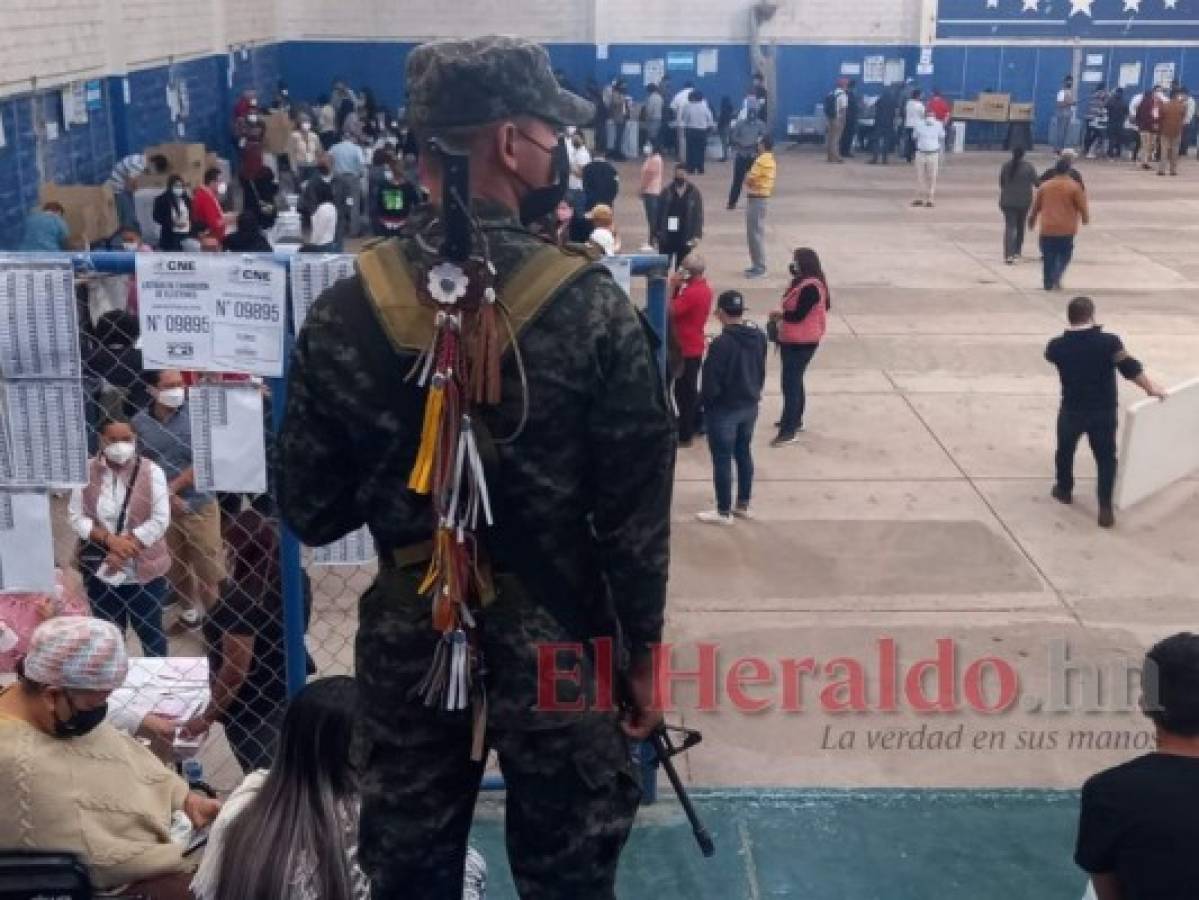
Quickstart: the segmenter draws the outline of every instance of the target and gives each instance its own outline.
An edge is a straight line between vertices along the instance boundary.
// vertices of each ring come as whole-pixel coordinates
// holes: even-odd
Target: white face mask
[[[182,197],[184,194],[184,188],[181,186],[176,186],[172,188],[172,192],[175,197]]]
[[[134,443],[127,441],[122,441],[109,444],[104,448],[104,454],[108,461],[117,466],[122,466],[128,463],[133,457],[136,451]]]
[[[157,391],[157,401],[164,406],[171,408],[178,408],[182,406],[186,398],[186,389],[181,387]]]
[[[217,186],[217,192],[220,197],[226,196],[228,189],[228,185],[224,183],[219,183]]]
[[[123,242],[122,246],[125,251],[132,252],[136,251],[138,248],[137,242]]]
[[[258,122],[258,116],[252,113],[247,116],[247,120],[252,124]]]
[[[311,124],[308,121],[302,122],[300,126],[302,131],[307,132],[311,129]]]

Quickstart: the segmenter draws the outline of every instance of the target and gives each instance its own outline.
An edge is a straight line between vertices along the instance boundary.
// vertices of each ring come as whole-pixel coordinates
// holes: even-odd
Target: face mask
[[[220,197],[225,197],[227,193],[228,189],[228,185],[224,183],[219,183],[217,186],[217,192]]]
[[[552,181],[548,185],[529,190],[521,200],[519,213],[522,224],[526,226],[544,217],[556,214],[556,209],[566,194],[570,170],[569,156],[564,139],[560,139],[554,149],[552,155]]]
[[[255,114],[249,114],[247,117],[248,122],[252,123],[256,123],[258,120],[258,116]]]
[[[301,130],[305,132],[310,131],[311,127],[310,123],[305,121],[301,123]]]
[[[66,720],[59,719],[55,712],[54,733],[55,737],[62,739],[78,738],[84,736],[92,731],[102,723],[107,715],[108,708],[106,703],[89,710],[79,710],[74,707],[69,695],[64,695],[73,714]]]
[[[186,394],[185,388],[181,387],[161,390],[157,394],[157,400],[164,406],[171,408],[177,408],[182,406],[185,400]]]
[[[126,441],[112,443],[106,446],[104,450],[105,457],[112,463],[118,466],[122,466],[129,462],[135,454],[135,446],[133,442]]]
[[[138,242],[123,242],[122,245],[123,249],[128,252],[135,252],[138,248]]]
[[[172,188],[172,194],[176,197],[182,197],[184,194],[184,188],[181,186],[176,186]]]
[[[390,183],[394,183],[395,179],[395,174],[391,171],[384,171],[384,179]]]

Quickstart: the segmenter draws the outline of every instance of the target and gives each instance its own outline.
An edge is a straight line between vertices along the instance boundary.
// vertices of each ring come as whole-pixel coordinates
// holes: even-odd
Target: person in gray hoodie
[[[754,470],[751,443],[765,381],[767,341],[764,331],[752,322],[744,322],[745,299],[738,291],[727,291],[718,296],[716,314],[724,330],[710,345],[702,370],[702,390],[709,447],[713,462],[716,510],[698,513],[700,522],[716,525],[733,525],[736,518],[751,519],[750,507]],[[734,505],[732,492],[734,461],[737,475],[737,497]]]
[[[1004,262],[1011,266],[1021,256],[1025,233],[1025,225],[1033,200],[1038,178],[1035,168],[1025,158],[1025,148],[1016,146],[1012,151],[1011,159],[1002,166],[999,176],[1000,196],[999,204],[1005,218],[1004,245]]]

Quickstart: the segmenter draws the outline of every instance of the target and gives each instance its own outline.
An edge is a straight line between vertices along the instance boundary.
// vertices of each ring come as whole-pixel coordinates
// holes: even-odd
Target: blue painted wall
[[[231,151],[230,118],[234,98],[246,87],[255,87],[265,102],[273,97],[280,74],[281,53],[277,45],[267,45],[228,57],[208,57],[167,67],[152,68],[102,80],[103,108],[89,112],[89,123],[62,129],[57,140],[45,141],[44,172],[39,172],[33,122],[35,103],[41,103],[47,121],[61,120],[60,94],[56,89],[39,96],[23,95],[0,101],[7,146],[0,150],[0,248],[12,248],[20,240],[25,214],[37,204],[39,185],[43,179],[65,184],[100,183],[107,179],[116,160],[154,144],[176,140],[202,142],[226,156]],[[181,123],[172,124],[166,98],[167,84],[172,78],[187,83],[190,113]],[[124,103],[124,85],[128,80],[130,103]]]

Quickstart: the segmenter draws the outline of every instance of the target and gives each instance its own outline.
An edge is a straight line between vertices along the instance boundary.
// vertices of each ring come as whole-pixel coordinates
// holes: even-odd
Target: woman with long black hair
[[[358,787],[350,753],[353,713],[357,699],[355,682],[349,677],[332,677],[311,682],[292,701],[285,716],[278,754],[269,770],[252,772],[229,798],[213,827],[205,857],[191,887],[197,900],[364,900],[370,896],[368,879],[357,864]]]
[[[198,244],[194,240],[201,228],[194,218],[191,198],[188,194],[184,181],[180,175],[170,175],[165,191],[156,198],[153,205],[153,218],[160,228],[159,249],[164,252],[180,252],[186,250],[198,250]]]
[[[826,332],[828,312],[831,308],[831,296],[818,254],[810,248],[799,248],[794,253],[790,269],[792,280],[780,308],[771,313],[771,319],[776,323],[782,364],[781,386],[784,399],[783,413],[778,425],[779,431],[771,446],[777,447],[795,443],[802,429],[806,402],[804,375]]]

